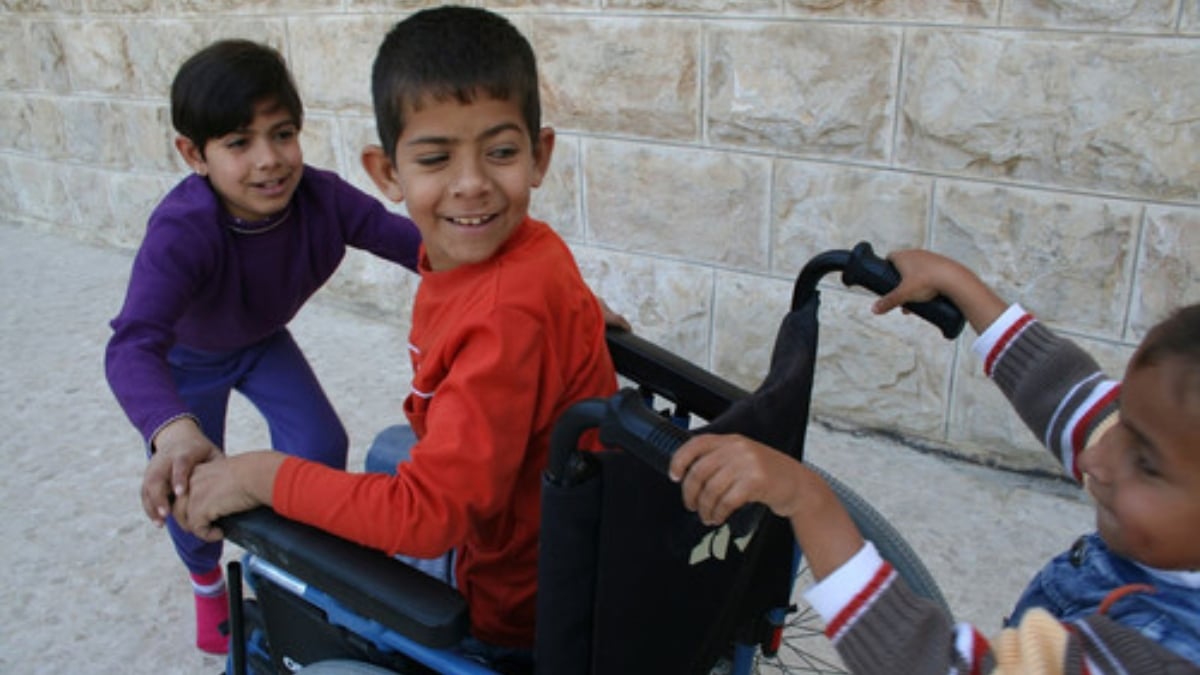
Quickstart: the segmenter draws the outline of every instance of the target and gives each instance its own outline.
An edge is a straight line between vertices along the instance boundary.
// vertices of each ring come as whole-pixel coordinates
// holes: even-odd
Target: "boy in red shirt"
[[[457,585],[469,603],[473,637],[484,646],[529,650],[533,643],[541,480],[553,423],[574,401],[614,393],[617,379],[605,344],[602,308],[583,281],[565,243],[545,224],[527,216],[530,193],[545,177],[555,140],[554,130],[541,126],[536,62],[530,45],[508,21],[484,9],[444,7],[418,12],[395,26],[378,51],[373,74],[373,95],[382,145],[365,149],[362,164],[387,198],[405,203],[423,238],[418,269],[423,278],[415,299],[410,346],[415,376],[404,409],[419,440],[394,475],[348,473],[268,450],[213,460],[194,469],[187,494],[176,501],[175,516],[199,536],[216,540],[222,533],[211,524],[221,516],[266,503],[284,515],[389,553],[428,558],[454,551]]]

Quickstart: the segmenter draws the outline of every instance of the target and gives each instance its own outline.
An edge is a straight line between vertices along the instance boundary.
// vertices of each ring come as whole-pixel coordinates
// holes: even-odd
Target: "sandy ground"
[[[144,519],[137,496],[144,463],[139,438],[115,403],[104,380],[102,361],[108,321],[120,307],[131,257],[128,253],[86,245],[26,227],[0,223],[0,354],[3,358],[0,458],[6,468],[0,476],[0,643],[0,673],[95,673],[212,675],[223,671],[225,661],[194,649],[191,601],[186,575],[164,534]],[[930,567],[959,617],[992,634],[1028,578],[1050,557],[1091,526],[1091,508],[1060,486],[942,460],[875,436],[851,433],[811,424],[808,457],[840,476],[897,523]],[[362,451],[377,430],[400,419],[400,399],[407,386],[407,359],[399,329],[317,296],[293,323],[293,330],[346,423],[352,440],[351,466],[361,466]],[[249,406],[237,399],[231,408],[228,445],[233,450],[266,446],[264,429]]]

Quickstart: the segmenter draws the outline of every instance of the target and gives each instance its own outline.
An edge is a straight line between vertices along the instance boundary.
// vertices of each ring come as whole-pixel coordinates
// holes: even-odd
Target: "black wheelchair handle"
[[[870,244],[864,241],[859,243],[851,250],[842,275],[842,281],[848,286],[861,286],[881,296],[886,294],[898,286],[901,280],[900,274],[891,262],[876,255]],[[903,307],[938,327],[946,339],[955,339],[964,328],[965,320],[961,312],[948,298],[940,295],[930,301],[917,303],[905,303]]]
[[[608,446],[623,448],[636,456],[664,476],[668,474],[670,462],[676,450],[691,438],[691,434],[671,421],[654,412],[644,404],[640,395],[634,389],[625,389],[609,399],[608,413],[599,425],[599,434],[601,442]]]
[[[605,445],[623,448],[637,457],[664,476],[668,475],[670,463],[675,452],[692,437],[691,433],[647,407],[639,393],[632,389],[625,389],[609,399],[609,413],[599,425],[599,438]],[[755,503],[742,506],[727,519],[733,538],[740,538],[753,531],[766,512],[766,506]]]

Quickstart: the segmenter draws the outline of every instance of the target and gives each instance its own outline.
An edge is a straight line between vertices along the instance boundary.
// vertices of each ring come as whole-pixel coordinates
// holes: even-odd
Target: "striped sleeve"
[[[1012,305],[983,332],[972,345],[972,349],[984,364],[984,374],[991,378],[994,370],[995,363],[1035,320],[1033,316],[1027,312],[1018,304]]]
[[[826,623],[826,635],[836,643],[841,635],[853,625],[855,617],[868,610],[875,598],[882,594],[897,577],[891,565],[882,559],[874,545],[867,541],[861,550],[835,571],[805,592],[805,598]]]
[[[1107,378],[1093,359],[1074,343],[1056,334],[1018,305],[1013,305],[982,333],[971,347],[983,363],[985,374],[994,381],[1028,427],[1055,456],[1070,475],[1079,481],[1080,473],[1076,465],[1076,457],[1114,417],[1120,387],[1118,382]]]
[[[974,675],[1020,673],[1024,675],[1128,673],[1156,672],[1197,673],[1196,667],[1141,634],[1100,614],[1065,625],[1042,609],[1028,611],[1017,626],[1005,628],[991,641],[970,623],[956,623],[939,605],[916,595],[869,541],[857,554],[824,579],[805,591],[804,597],[826,624],[826,632],[849,671],[863,675],[906,673],[945,673],[949,675]],[[1157,668],[1170,662],[1171,668]]]
[[[853,558],[805,592],[804,597],[826,624],[825,634],[831,640],[850,671],[857,673],[980,673],[990,651],[986,639],[968,626],[956,629],[951,619],[938,605],[913,593],[890,564],[880,556],[874,545],[868,542]]]

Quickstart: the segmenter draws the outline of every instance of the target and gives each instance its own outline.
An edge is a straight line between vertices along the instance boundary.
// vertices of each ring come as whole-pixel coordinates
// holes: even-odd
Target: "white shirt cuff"
[[[1028,313],[1019,304],[1015,303],[1007,308],[1005,312],[983,331],[972,344],[972,350],[978,358],[982,360],[986,359],[1002,336],[1019,320]]]
[[[876,574],[884,562],[873,543],[867,541],[861,549],[850,559],[833,572],[804,592],[804,598],[818,613],[826,623],[831,621],[857,596]]]

